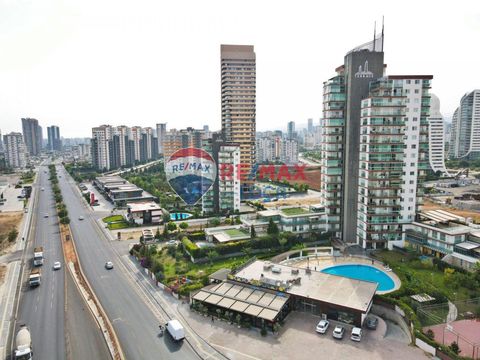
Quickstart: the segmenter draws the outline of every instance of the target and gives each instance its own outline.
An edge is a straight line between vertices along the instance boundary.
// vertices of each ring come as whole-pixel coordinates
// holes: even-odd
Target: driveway
[[[319,318],[306,313],[294,312],[288,315],[283,326],[278,335],[269,334],[265,337],[261,336],[258,330],[239,329],[235,326],[222,321],[215,320],[212,324],[211,320],[191,311],[185,306],[180,306],[181,312],[187,320],[192,328],[207,341],[232,360],[271,359],[288,359],[309,360],[318,358],[333,359],[345,359],[352,358],[374,360],[379,359],[399,360],[424,359],[428,358],[421,349],[407,345],[403,342],[390,338],[388,329],[386,338],[382,337],[385,332],[384,323],[375,331],[364,329],[361,343],[357,343],[350,340],[348,330],[343,340],[332,339],[333,326],[332,322],[325,336],[317,334],[314,330]],[[397,332],[394,328],[392,332]]]

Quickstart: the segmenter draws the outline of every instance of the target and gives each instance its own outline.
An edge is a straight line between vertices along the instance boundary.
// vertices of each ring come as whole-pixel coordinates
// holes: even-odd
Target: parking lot
[[[363,329],[361,343],[350,340],[351,327],[347,328],[343,340],[337,340],[331,336],[336,322],[331,322],[326,334],[317,334],[314,329],[320,319],[309,314],[297,312],[290,313],[279,333],[275,335],[269,333],[266,337],[262,337],[258,329],[240,329],[223,321],[216,320],[212,323],[210,318],[206,318],[183,307],[181,312],[195,331],[229,358],[237,360],[256,359],[300,359],[310,360],[319,358],[330,359],[387,359],[391,360],[398,359],[426,359],[427,357],[421,349],[411,346],[404,341],[402,337],[395,336],[396,329],[389,330],[387,326],[396,326],[392,324],[387,325],[381,318],[376,330]]]

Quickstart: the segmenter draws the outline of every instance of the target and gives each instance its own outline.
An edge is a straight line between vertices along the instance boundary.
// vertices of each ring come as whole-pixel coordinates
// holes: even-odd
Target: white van
[[[362,329],[357,327],[354,327],[351,332],[351,340],[359,342],[361,341],[362,331]]]
[[[166,330],[167,328],[167,330],[175,341],[179,341],[184,339],[185,337],[185,332],[183,327],[180,323],[179,321],[174,319],[167,322]]]

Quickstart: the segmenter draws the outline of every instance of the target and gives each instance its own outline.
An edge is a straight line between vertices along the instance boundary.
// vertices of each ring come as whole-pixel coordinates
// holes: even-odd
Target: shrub
[[[68,225],[70,222],[70,220],[68,216],[66,216],[62,218],[61,217],[60,222],[61,224]]]
[[[267,331],[264,326],[261,330],[261,336],[266,336],[267,335]]]
[[[11,230],[8,234],[8,241],[10,242],[14,242],[16,239],[18,235],[18,232],[15,228]]]
[[[187,229],[189,227],[188,223],[184,222],[180,223],[179,227],[183,230]]]
[[[177,230],[177,225],[173,222],[169,222],[168,224],[167,222],[167,227],[168,231],[173,231]]]

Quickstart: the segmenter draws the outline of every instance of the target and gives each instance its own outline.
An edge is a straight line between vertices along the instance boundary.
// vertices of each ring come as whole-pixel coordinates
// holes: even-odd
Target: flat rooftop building
[[[357,326],[361,326],[370,310],[377,287],[377,283],[352,279],[323,273],[309,269],[304,269],[263,261],[255,260],[246,264],[228,275],[228,280],[218,285],[206,287],[192,297],[193,302],[201,302],[209,307],[213,306],[226,308],[250,316],[250,322],[258,325],[258,318],[269,321],[271,325],[279,319],[284,318],[288,312],[292,310],[308,312],[320,316],[325,316],[329,319],[336,320]],[[275,296],[280,296],[277,305],[273,303]],[[222,300],[225,294],[230,300]],[[259,302],[265,306],[257,308]],[[242,298],[242,295],[248,293],[246,298]],[[250,296],[256,293],[258,298]],[[252,312],[244,312],[248,308]],[[232,304],[238,305],[233,309]],[[265,296],[265,292],[270,294]]]

